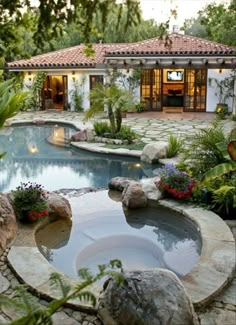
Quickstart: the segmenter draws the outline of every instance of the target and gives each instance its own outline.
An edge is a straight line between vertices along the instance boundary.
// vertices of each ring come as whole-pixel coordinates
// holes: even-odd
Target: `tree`
[[[86,42],[90,41],[91,34],[95,31],[94,26],[94,18],[96,14],[100,13],[101,17],[101,24],[104,28],[107,22],[109,12],[117,10],[118,16],[118,25],[120,22],[120,18],[125,4],[127,8],[125,24],[126,27],[137,23],[140,19],[140,12],[139,1],[133,0],[124,0],[118,4],[116,0],[71,0],[69,6],[67,0],[62,0],[58,1],[54,0],[50,1],[40,0],[38,7],[32,7],[30,0],[17,0],[15,1],[0,1],[0,57],[6,57],[7,52],[12,45],[19,43],[18,33],[16,31],[22,26],[27,27],[27,23],[24,19],[25,12],[27,9],[33,11],[36,15],[36,29],[32,31],[34,40],[36,47],[42,47],[45,42],[49,42],[57,36],[63,34],[63,23],[68,24],[72,22],[76,22]]]
[[[236,31],[235,17],[236,15],[236,0],[233,0],[228,7],[223,4],[216,5],[215,3],[207,5],[203,10],[198,12],[198,18],[190,20],[186,20],[182,28],[186,34],[202,37],[218,42],[233,46],[236,46],[236,37],[235,39]]]
[[[91,105],[90,109],[86,113],[86,118],[90,118],[96,114],[104,111],[104,108],[107,109],[107,112],[110,123],[111,130],[112,136],[119,132],[121,127],[122,121],[122,117],[121,113],[125,108],[131,104],[132,100],[129,92],[120,88],[115,84],[106,85],[98,85],[91,91],[90,95]]]

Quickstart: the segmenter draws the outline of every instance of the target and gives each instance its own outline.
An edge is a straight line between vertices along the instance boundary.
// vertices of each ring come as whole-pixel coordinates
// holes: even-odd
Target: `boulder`
[[[122,203],[127,207],[133,209],[145,207],[147,204],[147,197],[146,197],[141,184],[133,181],[129,186],[125,188],[122,194]]]
[[[47,200],[49,207],[49,216],[52,218],[57,218],[55,219],[64,218],[71,218],[72,216],[72,212],[70,204],[68,200],[60,195],[54,192],[51,192],[47,193]]]
[[[167,151],[168,143],[163,141],[159,141],[159,142],[148,144],[144,147],[141,156],[141,161],[144,161],[150,163],[156,163],[160,160],[158,159],[166,158],[167,154]]]
[[[132,180],[132,179],[124,177],[115,177],[111,179],[108,184],[109,189],[111,189],[116,190],[121,192],[128,186],[135,181]]]
[[[82,141],[87,141],[87,131],[85,130],[81,130],[83,131],[79,131],[75,133],[71,136],[71,141],[75,142]]]
[[[0,194],[0,257],[6,248],[9,243],[15,238],[17,231],[17,226],[16,217],[12,206],[9,201],[7,196],[5,194],[1,193]]]
[[[153,178],[145,178],[141,180],[142,187],[145,194],[148,199],[157,201],[162,198],[162,194],[160,190],[159,190],[155,184],[157,182],[160,180],[160,177],[155,177]]]
[[[165,324],[178,325],[182,324],[189,325],[195,325],[199,324],[194,311],[193,306],[181,282],[173,272],[163,269],[158,269],[142,270],[144,271],[136,270],[128,271],[124,273],[124,282],[120,285],[112,278],[108,279],[104,284],[103,290],[99,296],[98,307],[98,315],[104,325],[137,325],[158,325]]]

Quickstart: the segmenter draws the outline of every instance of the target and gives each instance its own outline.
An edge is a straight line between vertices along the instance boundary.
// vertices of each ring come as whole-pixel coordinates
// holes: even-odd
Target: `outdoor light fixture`
[[[222,69],[219,69],[219,73],[222,73]]]

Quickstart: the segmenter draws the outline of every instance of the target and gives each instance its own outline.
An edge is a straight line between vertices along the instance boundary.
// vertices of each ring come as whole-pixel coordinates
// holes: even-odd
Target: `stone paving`
[[[159,140],[166,140],[170,132],[184,136],[188,136],[195,133],[198,129],[207,127],[211,119],[205,119],[203,114],[201,119],[185,118],[180,117],[178,118],[142,118],[134,116],[124,120],[124,123],[130,126],[139,133],[142,138],[143,142],[147,143]],[[216,297],[211,305],[206,309],[202,311],[198,311],[199,320],[201,325],[236,325],[236,275],[233,281],[225,291]],[[83,115],[71,112],[24,112],[11,119],[13,121],[30,121],[34,119],[47,119],[53,121],[60,121],[71,122],[81,129],[91,126],[91,122],[83,121]],[[67,308],[61,308],[53,317],[53,321],[55,325],[99,325],[102,323],[93,315],[89,315]],[[7,251],[0,257],[0,293],[11,296],[15,288],[19,283],[15,276],[6,263],[6,259]],[[7,311],[4,309],[0,314],[0,324],[5,324],[17,316],[15,310]],[[235,222],[229,221],[228,223],[236,239],[236,227]],[[228,130],[232,123],[226,120],[224,127]],[[46,305],[47,301],[37,298],[42,305]]]

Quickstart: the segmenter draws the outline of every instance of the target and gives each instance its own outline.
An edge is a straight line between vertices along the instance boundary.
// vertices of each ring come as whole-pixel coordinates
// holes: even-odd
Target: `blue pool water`
[[[21,126],[9,127],[0,130],[0,153],[7,152],[6,156],[0,160],[0,192],[5,192],[16,188],[22,182],[32,181],[42,184],[46,190],[53,190],[69,188],[98,187],[106,187],[110,179],[117,176],[131,177],[133,179],[139,179],[153,176],[153,170],[157,167],[147,164],[141,163],[138,159],[126,157],[112,156],[90,153],[86,151],[74,149],[68,146],[65,146],[64,139],[70,139],[71,135],[77,131],[74,128],[61,125],[53,125],[47,124],[43,126],[25,125]]]

